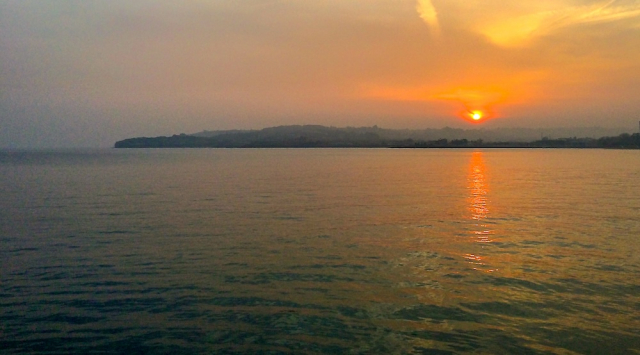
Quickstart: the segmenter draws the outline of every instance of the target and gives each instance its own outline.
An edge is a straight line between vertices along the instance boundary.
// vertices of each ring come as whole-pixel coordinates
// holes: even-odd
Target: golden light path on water
[[[469,210],[471,214],[471,218],[474,222],[473,235],[473,242],[484,244],[493,242],[491,237],[494,232],[485,221],[489,215],[488,198],[489,188],[486,175],[486,167],[484,161],[482,152],[477,151],[472,153],[469,168],[467,187],[470,193],[469,200]],[[483,256],[475,254],[466,254],[465,257],[469,262],[479,266],[486,265],[486,262]],[[493,269],[482,269],[483,271],[490,272],[496,271]],[[477,270],[481,270],[477,267],[473,268]]]

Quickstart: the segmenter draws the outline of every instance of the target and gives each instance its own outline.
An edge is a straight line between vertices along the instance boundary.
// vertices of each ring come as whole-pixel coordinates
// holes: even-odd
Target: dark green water
[[[298,150],[277,149],[271,150],[118,150],[0,153],[0,354],[36,353],[201,354],[465,354],[640,354],[640,155],[636,151],[574,150]]]

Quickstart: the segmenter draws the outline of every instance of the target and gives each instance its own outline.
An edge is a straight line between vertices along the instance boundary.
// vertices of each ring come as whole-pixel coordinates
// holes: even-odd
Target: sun
[[[489,107],[479,107],[479,105],[474,105],[474,108],[466,107],[462,110],[458,112],[457,117],[458,117],[471,124],[478,125],[483,124],[492,119],[496,117],[494,111]]]
[[[476,121],[480,121],[483,117],[483,113],[479,111],[471,111],[470,113],[469,111],[469,116],[472,120]]]

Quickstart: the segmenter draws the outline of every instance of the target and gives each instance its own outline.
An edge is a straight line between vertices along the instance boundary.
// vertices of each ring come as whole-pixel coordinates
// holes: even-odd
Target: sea
[[[92,150],[4,151],[0,155],[0,354],[640,354],[640,150],[515,149],[96,149]]]

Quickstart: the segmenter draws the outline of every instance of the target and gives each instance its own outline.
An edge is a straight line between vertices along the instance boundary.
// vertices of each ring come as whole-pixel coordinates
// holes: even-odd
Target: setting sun
[[[473,111],[469,113],[469,115],[474,121],[478,121],[482,119],[483,115],[482,112],[478,111]]]

